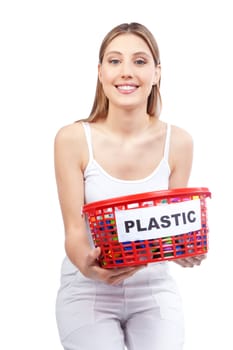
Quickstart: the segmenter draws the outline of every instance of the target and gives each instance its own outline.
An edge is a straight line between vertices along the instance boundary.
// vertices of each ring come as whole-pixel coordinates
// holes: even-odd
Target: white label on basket
[[[195,199],[182,202],[159,205],[151,207],[123,210],[116,210],[115,214],[117,230],[119,242],[131,241],[160,238],[169,236],[173,236],[185,233],[196,231],[201,228],[201,210],[200,199]]]

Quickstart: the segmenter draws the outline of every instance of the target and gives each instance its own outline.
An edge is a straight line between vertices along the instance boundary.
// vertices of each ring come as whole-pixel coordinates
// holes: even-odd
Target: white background
[[[3,0],[0,4],[0,86],[0,204],[1,208],[0,233],[0,348],[6,350],[18,349],[31,350],[61,350],[55,320],[55,299],[59,281],[60,266],[64,253],[63,244],[64,240],[63,229],[56,191],[53,166],[53,142],[55,134],[59,128],[89,114],[95,90],[99,46],[104,35],[114,26],[123,22],[137,21],[143,23],[154,33],[161,51],[163,112],[161,119],[186,128],[193,136],[195,144],[195,154],[190,186],[206,186],[212,191],[212,198],[209,202],[210,249],[208,258],[200,268],[184,269],[171,263],[172,270],[180,286],[185,308],[187,340],[185,350],[233,349],[232,330],[232,246],[232,153],[233,145],[230,124],[232,117],[232,86],[233,70],[232,35],[233,31],[231,1],[200,0],[118,1],[30,0]]]

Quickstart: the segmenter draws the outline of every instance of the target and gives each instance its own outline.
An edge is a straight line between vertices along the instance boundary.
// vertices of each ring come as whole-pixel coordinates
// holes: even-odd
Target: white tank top
[[[149,176],[139,180],[122,180],[114,177],[107,173],[94,158],[93,153],[91,133],[90,125],[86,122],[82,122],[86,137],[89,154],[89,160],[86,168],[84,172],[85,198],[85,203],[88,203],[101,200],[127,195],[168,189],[170,170],[168,161],[170,140],[170,136],[171,128],[170,124],[167,124],[167,131],[164,148],[164,154],[159,164]]]

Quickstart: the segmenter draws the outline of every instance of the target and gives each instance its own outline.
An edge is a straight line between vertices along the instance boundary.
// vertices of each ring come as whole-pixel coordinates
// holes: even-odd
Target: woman
[[[187,186],[192,164],[193,143],[190,135],[183,129],[166,123],[160,120],[161,101],[159,89],[161,74],[159,51],[154,37],[146,27],[138,23],[120,24],[112,29],[105,37],[100,48],[96,94],[91,113],[89,118],[61,128],[55,138],[55,168],[58,192],[64,224],[66,256],[62,266],[61,285],[58,292],[56,314],[61,342],[65,350],[105,350],[123,350],[126,345],[128,350],[181,350],[184,338],[183,318],[181,300],[175,284],[168,270],[168,263],[151,263],[146,266],[126,267],[115,269],[105,269],[99,266],[98,259],[101,250],[93,246],[88,227],[81,213],[83,204],[118,196]],[[196,258],[181,259],[177,262],[183,266],[200,265],[204,255]]]

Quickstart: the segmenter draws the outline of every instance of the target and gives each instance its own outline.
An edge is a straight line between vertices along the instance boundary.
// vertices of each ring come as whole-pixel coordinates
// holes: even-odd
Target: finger
[[[143,265],[135,267],[134,266],[126,268],[124,268],[116,269],[112,270],[110,275],[106,276],[106,282],[112,285],[115,285],[120,283],[127,278],[133,275],[140,270],[142,269],[147,265]]]
[[[111,271],[111,278],[116,278],[129,275],[129,274],[134,273],[139,270],[138,269],[138,268],[133,267],[129,267],[125,269],[115,269]]]
[[[176,263],[183,267],[192,267],[194,266],[192,261],[187,258],[182,258],[184,259],[179,259],[175,260]]]
[[[206,255],[203,255],[199,256],[193,257],[193,262],[195,265],[199,265],[203,262],[202,261],[206,259]]]
[[[198,257],[200,256],[197,256],[193,257],[187,258],[188,262],[194,266],[199,266],[203,260],[205,258]]]
[[[191,257],[183,258],[174,260],[175,263],[183,267],[190,267],[199,266],[204,259],[206,259],[207,255],[205,254],[200,255]]]
[[[178,260],[173,260],[175,263],[183,267],[185,263],[185,259],[176,259]]]
[[[133,269],[133,270],[128,272],[128,273],[123,274],[113,278],[111,282],[112,285],[117,285],[121,283],[126,279],[132,276],[140,269],[141,269],[143,268],[141,267],[138,269]]]
[[[207,255],[205,254],[203,254],[196,257],[197,258],[202,261],[203,259],[204,261],[207,257]]]
[[[113,275],[117,275],[124,274],[129,273],[127,272],[137,271],[141,269],[147,265],[139,265],[137,266],[132,266],[117,268],[111,269],[108,271],[112,271]]]

